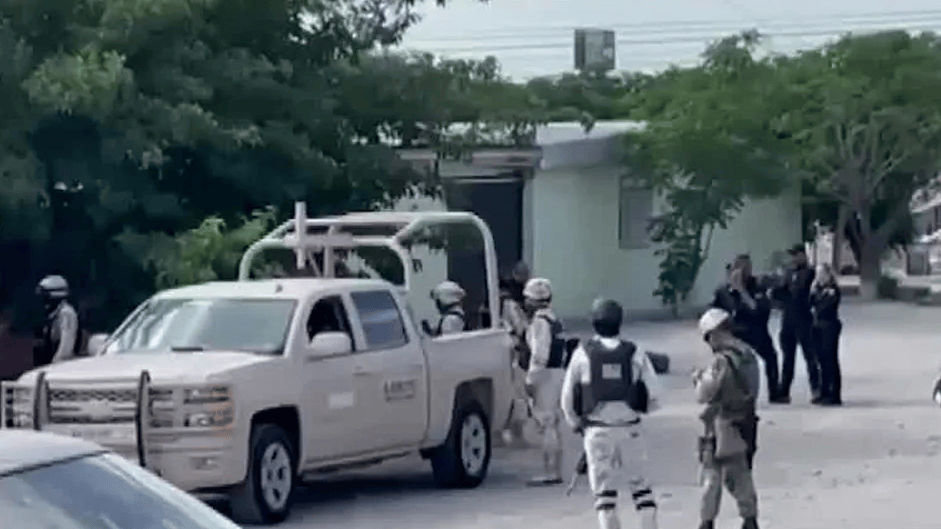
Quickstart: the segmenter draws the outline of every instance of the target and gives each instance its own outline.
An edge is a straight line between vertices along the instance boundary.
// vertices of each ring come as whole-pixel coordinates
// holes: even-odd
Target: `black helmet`
[[[623,318],[623,307],[617,302],[610,299],[598,299],[593,303],[592,310],[592,324],[595,330],[600,336],[607,337],[613,337],[619,334]]]

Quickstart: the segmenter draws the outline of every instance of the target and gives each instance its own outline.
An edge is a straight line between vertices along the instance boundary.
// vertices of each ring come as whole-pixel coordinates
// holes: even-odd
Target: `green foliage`
[[[692,290],[702,265],[707,259],[714,229],[723,228],[740,211],[746,198],[774,196],[786,183],[783,154],[770,149],[777,139],[765,128],[766,100],[762,97],[769,74],[768,65],[752,58],[752,52],[758,37],[750,33],[717,42],[705,52],[703,66],[682,70],[671,70],[647,81],[644,90],[636,94],[634,117],[647,123],[644,130],[627,136],[629,155],[627,162],[636,184],[651,188],[664,199],[666,212],[651,223],[651,239],[662,246],[655,252],[662,257],[655,295],[676,311]]]
[[[80,308],[121,312],[147,293],[131,288],[121,290],[127,299],[109,299],[114,280],[134,262],[156,276],[159,287],[234,275],[235,255],[274,213],[242,220],[243,214],[268,207],[287,212],[295,200],[306,200],[311,216],[375,208],[407,193],[438,193],[436,175],[420,173],[396,157],[393,147],[426,145],[440,152],[457,152],[497,131],[519,143],[527,141],[540,115],[527,91],[503,80],[495,61],[440,61],[428,56],[401,56],[380,52],[381,47],[397,42],[416,19],[417,0],[340,0],[285,2],[269,0],[0,0],[0,187],[0,250],[30,253],[33,268],[25,271],[16,263],[0,262],[0,309],[19,304],[30,294],[25,286],[48,272],[62,273],[76,284]],[[470,120],[470,130],[456,132],[449,125]]]
[[[155,272],[156,288],[163,289],[216,280],[234,280],[241,256],[250,244],[258,240],[273,228],[276,222],[276,210],[269,208],[254,212],[250,218],[242,218],[240,224],[233,228],[228,228],[224,220],[216,216],[208,217],[198,226],[173,237],[162,234],[153,234],[146,236],[126,232],[117,239],[132,253],[140,252],[143,256],[142,260]]]

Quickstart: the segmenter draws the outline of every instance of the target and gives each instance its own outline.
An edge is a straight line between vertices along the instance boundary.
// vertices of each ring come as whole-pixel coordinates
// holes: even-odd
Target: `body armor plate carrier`
[[[584,345],[590,368],[590,382],[581,388],[581,414],[583,418],[594,412],[599,405],[608,402],[623,402],[636,411],[642,413],[646,412],[648,397],[646,387],[642,381],[634,381],[633,364],[633,356],[638,348],[634,343],[622,340],[615,349],[606,349],[598,340],[590,340]]]

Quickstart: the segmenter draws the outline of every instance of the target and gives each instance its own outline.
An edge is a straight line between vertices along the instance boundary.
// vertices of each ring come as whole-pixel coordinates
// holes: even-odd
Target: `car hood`
[[[45,371],[48,381],[124,380],[135,379],[146,369],[154,382],[181,383],[201,382],[215,375],[219,375],[231,370],[254,364],[270,361],[274,357],[244,352],[220,352],[214,351],[175,353],[165,352],[116,354],[68,361],[29,371],[20,377],[19,382],[33,384],[40,371]]]

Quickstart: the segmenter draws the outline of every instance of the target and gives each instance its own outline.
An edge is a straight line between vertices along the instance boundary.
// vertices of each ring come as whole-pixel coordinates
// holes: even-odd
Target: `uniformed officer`
[[[36,291],[42,302],[46,315],[46,319],[41,331],[41,342],[34,350],[34,367],[44,366],[49,364],[68,360],[80,355],[82,345],[80,339],[80,325],[77,313],[73,306],[67,301],[70,294],[68,282],[61,276],[53,275],[46,277],[39,282]]]
[[[509,277],[501,281],[501,320],[503,325],[509,332],[512,340],[510,366],[514,392],[514,397],[510,413],[502,434],[505,444],[524,443],[524,426],[529,417],[525,381],[526,370],[522,362],[523,357],[529,358],[528,347],[526,343],[526,332],[529,325],[529,320],[524,307],[524,299],[522,293],[524,285],[519,285],[515,278]]]
[[[775,296],[784,304],[779,340],[782,353],[782,369],[780,387],[780,402],[790,402],[790,389],[793,382],[797,347],[799,343],[805,361],[812,395],[812,402],[818,403],[821,398],[819,364],[814,348],[812,331],[813,321],[810,298],[810,289],[816,273],[808,264],[807,256],[803,244],[797,244],[788,251],[792,260],[783,278],[783,283],[774,290]]]
[[[704,426],[704,433],[699,440],[699,459],[702,466],[702,478],[701,529],[714,529],[714,523],[719,511],[723,483],[737,502],[740,516],[744,519],[742,529],[758,529],[757,496],[751,470],[753,457],[757,448],[757,417],[755,411],[755,402],[760,386],[760,371],[756,355],[746,343],[734,336],[732,316],[722,309],[710,308],[700,319],[698,328],[714,353],[710,367],[695,371],[693,378],[697,401],[705,406],[699,417]]]
[[[841,300],[841,293],[831,267],[825,263],[818,266],[815,279],[811,291],[811,299],[814,319],[813,326],[814,347],[820,364],[821,382],[820,391],[821,397],[817,404],[827,406],[842,406],[841,389],[841,372],[839,360],[839,346],[842,324],[839,314],[839,307]]]
[[[634,344],[619,337],[623,314],[622,306],[613,300],[597,300],[592,307],[592,320],[595,336],[575,349],[564,379],[562,394],[562,410],[569,425],[584,436],[584,446],[588,467],[588,473],[601,529],[620,529],[617,507],[618,485],[627,485],[632,495],[634,506],[640,516],[642,529],[657,529],[657,507],[654,494],[645,477],[643,466],[646,456],[645,440],[641,428],[641,415],[656,407],[660,386],[648,355]]]
[[[465,290],[453,281],[444,281],[432,289],[431,296],[435,303],[440,315],[438,322],[432,334],[438,336],[445,334],[457,333],[465,331],[465,314],[462,306],[465,296]]]
[[[773,403],[784,403],[785,399],[781,394],[779,386],[779,375],[777,354],[768,329],[771,310],[771,304],[766,291],[752,274],[752,268],[750,256],[746,254],[740,254],[729,268],[728,282],[716,290],[711,306],[725,310],[732,315],[735,325],[734,329],[735,335],[750,345],[764,362],[769,400]]]
[[[526,334],[527,344],[531,355],[528,360],[525,381],[526,392],[531,399],[533,416],[541,443],[544,472],[528,481],[530,486],[549,485],[558,485],[562,483],[562,443],[560,429],[561,414],[560,405],[560,396],[564,370],[565,341],[561,337],[562,327],[551,308],[552,290],[550,282],[542,277],[528,280],[523,292],[527,310],[530,315],[530,323]]]

